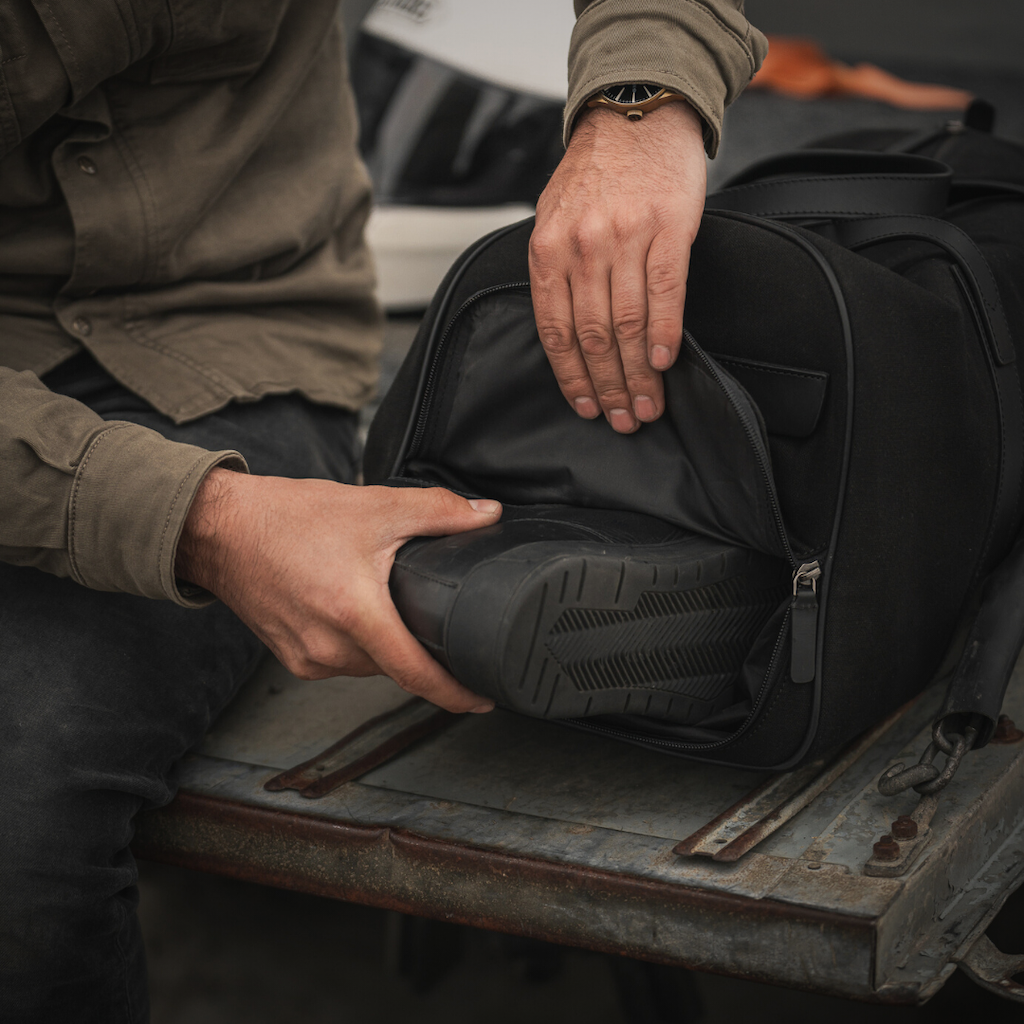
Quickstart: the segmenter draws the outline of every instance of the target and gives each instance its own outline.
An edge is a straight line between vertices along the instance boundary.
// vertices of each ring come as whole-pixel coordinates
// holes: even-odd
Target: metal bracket
[[[1024,984],[1013,979],[1015,975],[1024,973],[1024,956],[1017,954],[1005,954],[1000,951],[984,932],[982,933],[959,960],[959,966],[978,985],[1007,999],[1024,1004]]]
[[[680,856],[707,856],[718,862],[733,863],[805,808],[849,768],[902,717],[907,709],[906,705],[891,714],[840,752],[830,763],[816,761],[797,769],[774,776],[675,846],[673,852]]]
[[[264,790],[275,792],[291,789],[308,798],[319,798],[385,762],[418,740],[448,726],[458,720],[458,716],[440,709],[420,698],[413,698],[392,711],[369,720],[317,756],[274,777],[265,783]]]

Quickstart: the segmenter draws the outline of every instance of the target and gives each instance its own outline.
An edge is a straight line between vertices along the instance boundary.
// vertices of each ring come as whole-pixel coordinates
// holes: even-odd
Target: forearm
[[[601,88],[618,82],[645,81],[669,87],[686,97],[704,122],[704,146],[712,157],[717,152],[724,108],[740,94],[762,63],[768,47],[764,36],[749,24],[742,11],[742,0],[574,0],[578,20],[573,33],[569,57],[569,90],[564,129],[566,143],[585,101]]]
[[[49,390],[32,374],[0,369],[0,560],[14,564],[31,565],[60,576],[69,576],[92,589],[120,591],[187,604],[199,603],[182,594],[175,581],[174,562],[179,537],[195,492],[211,468],[223,463],[244,470],[244,461],[236,452],[213,452],[170,441],[146,427],[121,421],[105,421],[85,405]]]

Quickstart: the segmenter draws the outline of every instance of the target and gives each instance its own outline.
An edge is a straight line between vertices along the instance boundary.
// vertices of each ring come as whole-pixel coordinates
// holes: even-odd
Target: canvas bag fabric
[[[528,284],[527,249],[532,221],[495,232],[470,249],[448,273],[371,428],[364,462],[367,483],[437,484],[515,504],[549,503],[644,512],[696,532],[759,550],[798,566],[819,563],[816,591],[780,605],[749,652],[733,706],[694,727],[631,716],[572,724],[675,754],[744,767],[783,769],[833,750],[918,693],[934,677],[960,622],[968,621],[982,583],[1012,547],[1024,513],[1024,410],[1018,353],[1024,332],[1024,149],[971,126],[909,136],[871,132],[761,164],[712,197],[691,256],[682,352],[665,378],[667,413],[633,435],[617,435],[603,422],[578,419],[561,396],[536,333]]]

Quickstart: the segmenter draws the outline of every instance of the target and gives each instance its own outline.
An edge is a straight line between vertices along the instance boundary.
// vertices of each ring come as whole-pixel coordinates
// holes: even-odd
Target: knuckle
[[[641,373],[626,373],[626,385],[629,392],[634,395],[646,395],[652,398],[656,398],[656,393],[658,389],[653,375]]]
[[[629,394],[621,387],[614,388],[599,388],[597,392],[600,404],[605,408],[629,407]]]
[[[429,488],[403,488],[404,508],[403,521],[407,527],[410,522],[414,525],[441,517],[450,512],[455,496],[443,487],[431,487]]]
[[[398,678],[392,677],[399,687],[403,690],[409,693],[420,696],[424,695],[424,687],[418,679],[404,675],[402,678]]]
[[[561,249],[551,232],[535,229],[531,236],[528,248],[529,260],[535,269],[544,271],[556,266],[559,260]]]
[[[282,660],[285,666],[291,674],[302,680],[314,680],[322,676],[322,670],[315,664],[304,656],[292,655]]]
[[[415,503],[405,521],[405,530],[412,535],[419,532],[447,529],[453,519],[457,519],[465,510],[465,500],[446,489],[441,487],[434,487],[417,491]]]
[[[303,649],[304,659],[313,664],[324,666],[335,666],[340,664],[342,660],[337,644],[322,636],[317,635],[304,638]]]
[[[608,227],[602,219],[597,217],[591,217],[584,220],[577,225],[571,237],[571,245],[574,252],[584,261],[591,259],[601,248],[609,233]]]
[[[591,378],[585,373],[562,373],[559,378],[559,383],[564,393],[569,397],[577,397],[584,394],[589,395],[591,391]]]
[[[458,511],[461,506],[463,500],[445,488],[439,487],[434,487],[426,490],[425,495],[428,513],[436,517],[444,517]]]
[[[677,264],[658,261],[647,269],[647,289],[649,294],[661,298],[671,297],[675,295],[681,295],[683,290],[683,280],[680,272],[680,268]]]
[[[613,327],[616,338],[632,340],[644,336],[647,326],[647,317],[642,311],[633,309],[623,311],[613,316]]]
[[[614,343],[611,332],[603,325],[594,323],[577,326],[577,337],[580,348],[586,357],[597,358],[609,355],[612,350]]]
[[[575,348],[576,343],[573,331],[569,325],[561,322],[545,321],[538,324],[538,331],[541,342],[546,351],[557,356],[569,353]]]
[[[682,317],[680,315],[673,317],[664,317],[652,318],[649,324],[647,333],[650,340],[659,344],[666,344],[671,347],[679,344],[682,334]]]

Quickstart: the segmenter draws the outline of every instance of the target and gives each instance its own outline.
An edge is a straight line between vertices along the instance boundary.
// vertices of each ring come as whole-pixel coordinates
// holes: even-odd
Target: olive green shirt
[[[179,424],[236,401],[254,401],[268,394],[298,392],[315,401],[357,410],[373,395],[382,324],[363,229],[370,206],[369,180],[356,152],[357,125],[334,0],[5,0],[0,6],[0,561],[39,567],[90,587],[196,604],[177,587],[173,570],[178,537],[197,487],[214,465],[245,466],[236,452],[211,452],[175,442],[136,424],[104,421],[84,405],[49,391],[39,378],[84,347],[123,384]],[[645,80],[686,94],[705,121],[708,152],[717,148],[723,109],[746,85],[766,53],[765,39],[746,23],[739,0],[575,0],[577,22],[570,49],[566,137],[581,106],[597,89],[616,82]]]

